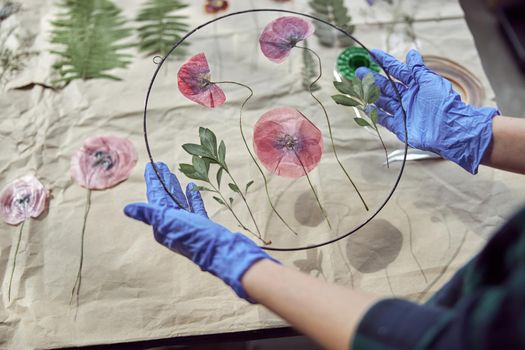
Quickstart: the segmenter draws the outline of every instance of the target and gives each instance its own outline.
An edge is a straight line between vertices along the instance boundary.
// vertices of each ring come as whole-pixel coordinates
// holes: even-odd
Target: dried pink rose
[[[188,59],[181,67],[178,72],[178,85],[179,89],[184,96],[192,101],[193,101],[209,108],[214,108],[225,103],[226,99],[224,92],[217,84],[211,82],[211,75],[208,63],[204,53],[200,53]]]
[[[322,135],[319,129],[301,113],[297,109],[285,107],[273,109],[265,113],[257,122],[254,129],[254,147],[257,157],[269,171],[278,175],[293,178],[297,178],[305,175],[318,165],[322,156],[323,148]]]
[[[18,225],[30,217],[37,218],[46,208],[49,192],[39,181],[36,177],[29,175],[20,178],[7,185],[0,194],[0,216],[7,224],[14,225]]]
[[[315,29],[313,25],[310,21],[298,17],[288,16],[283,16],[269,23],[265,28],[259,38],[259,42],[263,53],[267,58],[274,62],[279,63],[283,62],[289,55],[292,48],[294,48],[297,43],[309,37],[314,33]]]
[[[71,159],[71,174],[75,181],[81,186],[88,189],[100,190],[110,188],[127,179],[131,171],[137,162],[137,153],[132,143],[126,139],[114,136],[90,137]]]

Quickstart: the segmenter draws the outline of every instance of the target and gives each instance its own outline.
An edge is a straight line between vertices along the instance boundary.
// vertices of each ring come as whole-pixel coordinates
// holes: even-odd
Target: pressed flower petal
[[[193,101],[209,108],[214,108],[225,103],[226,99],[225,95],[222,89],[218,86],[216,84],[210,83],[211,75],[208,63],[204,53],[200,53],[188,59],[181,67],[178,72],[178,86],[181,93],[187,98]]]
[[[277,175],[294,178],[303,176],[317,166],[320,161],[323,150],[322,136],[320,130],[298,111],[293,108],[276,108],[265,113],[257,122],[254,129],[254,147],[256,155],[263,165],[271,172]]]
[[[224,0],[207,0],[205,6],[205,11],[212,14],[217,13],[221,11],[225,11],[228,7],[228,1]]]
[[[80,186],[90,189],[95,189],[100,190],[112,187],[127,179],[131,171],[136,164],[137,160],[137,153],[132,143],[126,139],[114,136],[104,136],[88,138],[76,154],[72,157],[71,164],[71,175]]]
[[[272,22],[272,31],[281,35],[282,37],[292,41],[298,42],[303,40],[309,37],[314,33],[315,29],[312,23],[308,20],[302,18],[291,16],[285,16],[277,19]]]
[[[46,207],[49,195],[49,191],[40,183],[36,177],[29,175],[18,179],[9,184],[0,194],[0,217],[7,223],[11,225],[16,225],[31,217],[35,218],[41,215]]]
[[[311,36],[315,30],[313,24],[309,21],[298,17],[288,16],[283,16],[269,23],[265,28],[259,38],[259,41],[263,54],[273,62],[280,63],[288,57],[292,48],[299,42]]]
[[[259,36],[259,41],[262,53],[270,60],[276,63],[280,63],[284,61],[290,54],[292,48],[293,48],[287,40],[281,37],[281,36],[270,30],[266,31],[266,30]]]

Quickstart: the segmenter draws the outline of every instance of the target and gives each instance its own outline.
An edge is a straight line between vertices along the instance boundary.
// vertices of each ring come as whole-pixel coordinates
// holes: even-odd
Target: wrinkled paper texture
[[[134,60],[128,68],[111,72],[123,78],[120,82],[105,80],[75,81],[59,91],[47,88],[56,77],[50,67],[56,58],[49,53],[50,20],[58,13],[54,1],[24,0],[24,10],[12,18],[36,35],[34,49],[40,53],[29,60],[26,68],[9,82],[0,95],[0,187],[23,174],[34,173],[53,194],[47,214],[26,223],[14,277],[11,303],[6,297],[18,229],[0,222],[0,272],[2,276],[0,314],[0,349],[34,349],[101,344],[278,327],[287,323],[263,308],[241,301],[219,280],[156,243],[149,227],[125,217],[122,210],[127,203],[146,200],[142,174],[147,158],[143,140],[142,119],[146,89],[156,67],[151,58],[130,49]],[[459,268],[477,253],[491,234],[518,208],[525,192],[525,183],[520,176],[481,167],[479,174],[474,177],[448,161],[407,162],[405,173],[392,199],[374,220],[352,236],[323,248],[293,252],[271,252],[282,263],[327,281],[383,295],[425,300]],[[248,198],[262,227],[275,246],[294,246],[318,243],[334,237],[323,222],[304,177],[293,181],[271,177],[270,187],[279,209],[301,233],[297,238],[287,231],[268,208],[261,179],[242,146],[237,126],[239,109],[247,91],[231,85],[222,85],[229,101],[216,110],[207,110],[183,98],[176,88],[176,72],[182,61],[178,58],[163,66],[154,85],[149,108],[149,134],[155,158],[173,166],[190,158],[179,147],[186,142],[197,142],[197,126],[208,126],[226,141],[228,162],[242,184],[254,179]],[[274,14],[248,14],[205,28],[192,39],[187,54],[206,51],[215,80],[235,80],[249,84],[256,91],[245,112],[245,129],[249,139],[258,116],[277,106],[296,106],[321,127],[326,148],[320,166],[311,172],[312,180],[338,232],[344,232],[364,221],[368,215],[337,167],[330,145],[323,113],[301,85],[301,52],[296,51],[281,66],[269,62],[258,52],[257,34]],[[334,62],[341,48],[320,48],[315,37],[308,42],[322,56],[324,75],[318,95],[329,111],[340,157],[375,212],[385,199],[399,174],[400,163],[392,163],[390,170],[383,167],[384,153],[374,134],[354,124],[352,110],[334,104],[329,97],[336,92],[331,83]],[[113,189],[94,192],[86,230],[83,279],[77,318],[70,298],[79,263],[80,237],[87,191],[74,183],[69,174],[69,160],[87,137],[108,134],[129,138],[138,149],[139,162],[128,180]],[[418,43],[404,42],[406,48],[395,52],[400,58],[415,44],[423,53],[447,56],[466,66],[480,78],[486,90],[486,105],[494,105],[494,98],[458,3],[451,0],[420,6],[408,6],[418,1],[405,1],[407,11],[426,22],[414,22]],[[367,8],[366,1],[353,2],[352,14],[357,25],[355,35],[369,47],[385,48],[385,25],[373,24],[392,20],[387,13]],[[210,217],[233,229],[238,230],[230,215],[204,193]],[[195,0],[187,11],[192,27],[214,17],[203,13],[201,2]],[[268,0],[256,2],[259,7],[276,7],[308,12],[306,0],[280,4]],[[135,18],[141,1],[116,1],[128,18]],[[390,152],[404,145],[384,129],[380,129]],[[231,1],[232,11],[250,8],[251,2]],[[248,220],[240,199],[234,206]]]

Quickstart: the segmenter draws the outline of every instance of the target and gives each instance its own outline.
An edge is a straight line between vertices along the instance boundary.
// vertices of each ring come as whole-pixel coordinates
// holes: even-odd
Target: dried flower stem
[[[234,84],[245,88],[249,90],[250,94],[244,101],[241,106],[239,117],[239,128],[242,139],[246,149],[255,164],[261,175],[263,179],[267,199],[273,211],[281,221],[295,236],[299,234],[291,227],[277,210],[271,199],[268,186],[268,181],[261,167],[258,163],[255,157],[251,151],[249,147],[243,130],[242,115],[244,108],[247,103],[252,97],[254,93],[252,89],[247,85],[240,83],[232,81],[223,81],[219,82],[216,82],[216,84]]]
[[[265,241],[262,237],[259,231],[256,233],[251,230],[243,224],[236,214],[232,207],[228,204],[228,202],[219,189],[210,181],[209,183],[212,187],[215,193],[217,193],[221,198],[224,204],[232,214],[242,229],[248,232],[258,239],[264,244],[267,245],[271,244],[271,241]],[[252,214],[252,219],[253,219],[257,229],[258,231],[258,228]],[[249,207],[247,208],[249,209],[251,215],[252,213]],[[245,200],[246,205],[249,206],[248,205]],[[232,181],[234,181],[233,179],[232,177]]]
[[[304,165],[296,151],[294,149],[294,153],[300,163],[302,167],[308,182],[314,195],[320,209],[328,224],[330,229],[332,229],[332,226],[329,219],[327,214],[321,203],[317,193],[313,185],[306,169]]]
[[[246,206],[247,209],[251,217],[259,237],[261,237],[261,233],[259,228],[252,211],[242,191],[233,177],[229,171],[230,170],[225,169],[226,172],[232,181],[232,182],[239,190],[239,192],[238,192]]]
[[[305,50],[313,54],[317,58],[319,65],[319,74],[317,78],[310,84],[309,91],[310,95],[315,99],[322,109],[324,113],[327,122],[331,144],[336,160],[350,182],[356,191],[364,206],[368,212],[369,208],[366,203],[360,192],[348,173],[339,159],[336,149],[333,137],[332,129],[329,117],[326,109],[323,104],[314,94],[312,90],[316,83],[321,79],[322,75],[322,64],[321,59],[317,53],[313,50],[307,47],[300,46],[296,45],[295,47]]]
[[[74,296],[76,296],[76,307],[79,308],[79,301],[80,291],[82,279],[82,273],[84,253],[84,240],[86,228],[87,218],[90,210],[91,204],[91,198],[92,190],[88,189],[86,197],[86,203],[84,215],[81,235],[80,260],[78,272],[72,292],[70,302],[72,301]],[[76,294],[75,292],[76,289]]]
[[[376,132],[379,138],[385,153],[386,160],[387,166],[388,169],[389,167],[388,152],[385,144],[383,140],[376,124],[374,124]]]
[[[11,297],[11,290],[12,282],[14,275],[16,265],[16,261],[21,241],[25,221],[24,220],[21,224],[19,232],[17,245],[15,251],[14,259],[9,282],[8,291],[8,300],[10,303]]]

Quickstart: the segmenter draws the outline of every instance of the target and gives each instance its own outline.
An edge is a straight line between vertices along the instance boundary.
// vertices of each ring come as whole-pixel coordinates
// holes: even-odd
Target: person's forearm
[[[317,342],[326,349],[348,349],[354,333],[359,322],[370,306],[379,300],[379,298],[338,286],[328,284],[308,275],[285,267],[269,260],[262,260],[251,267],[243,276],[242,283],[245,289],[251,298],[269,309],[287,321],[294,327]]]
[[[482,164],[504,170],[525,174],[525,119],[498,116],[493,119],[492,131],[493,131],[492,141],[483,158]]]

